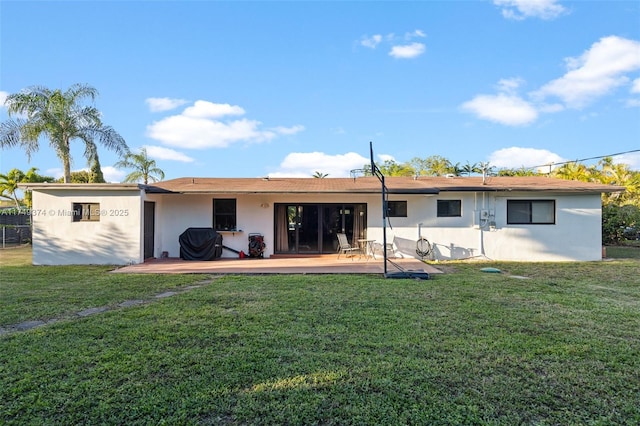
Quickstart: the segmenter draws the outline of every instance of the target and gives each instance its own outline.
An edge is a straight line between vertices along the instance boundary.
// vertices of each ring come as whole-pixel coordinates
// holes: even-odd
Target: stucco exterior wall
[[[387,226],[387,242],[393,244],[396,255],[416,257],[416,241],[423,236],[433,245],[433,259],[448,260],[479,257],[498,260],[537,261],[601,260],[601,202],[598,194],[479,193],[461,192],[435,195],[390,195],[388,200],[407,201],[408,217],[390,217]],[[178,236],[188,227],[211,227],[213,220],[212,198],[237,198],[237,221],[240,232],[223,232],[223,244],[236,250],[247,251],[249,233],[263,233],[266,243],[265,258],[274,253],[274,203],[367,203],[367,237],[376,241],[381,250],[383,238],[381,201],[381,195],[289,194],[270,195],[262,194],[233,196],[209,194],[147,194],[146,199],[156,203],[155,257],[159,257],[164,250],[171,257],[179,257]],[[552,225],[507,225],[506,208],[508,199],[554,199],[556,204],[556,222]],[[437,201],[442,199],[462,200],[462,213],[461,217],[437,217]],[[223,257],[235,258],[237,254],[224,249]],[[486,212],[485,221],[481,221],[481,212]]]
[[[274,251],[274,204],[290,202],[303,203],[366,203],[372,201],[375,197],[365,196],[302,194],[298,195],[284,194],[271,195],[263,194],[232,195],[226,194],[147,194],[145,200],[156,202],[156,220],[154,250],[156,257],[160,257],[165,250],[169,257],[179,257],[179,235],[190,227],[213,227],[213,198],[236,198],[238,232],[222,232],[224,245],[238,251],[248,252],[248,238],[250,233],[259,233],[265,236],[266,247],[264,253],[265,258],[271,256]],[[224,249],[221,257],[236,258],[238,254]]]
[[[524,261],[561,261],[576,260],[583,261],[600,260],[602,256],[601,227],[601,200],[599,194],[510,193],[506,194],[462,193],[445,193],[433,196],[389,196],[390,200],[408,200],[408,218],[390,218],[391,228],[387,227],[387,237],[399,253],[416,257],[415,244],[420,235],[431,242],[434,259],[447,260],[480,257],[497,260]],[[515,225],[507,224],[507,203],[508,199],[545,200],[555,200],[556,212],[555,224]],[[437,199],[457,199],[462,201],[462,217],[437,217]],[[368,205],[369,237],[382,241],[382,220],[372,213],[380,211],[381,202],[375,202]],[[481,220],[481,212],[486,212],[486,221]]]
[[[79,190],[33,191],[33,209],[32,213],[33,233],[33,265],[104,264],[118,265],[142,262],[141,194],[139,190]],[[100,203],[100,221],[73,222],[73,203]]]
[[[179,235],[189,227],[213,227],[213,198],[236,198],[238,231],[223,232],[223,244],[235,250],[248,252],[248,236],[253,233],[264,234],[266,245],[264,255],[269,258],[274,252],[275,228],[275,205],[300,203],[363,204],[367,206],[367,238],[376,240],[376,246],[381,252],[383,240],[382,196],[378,193],[366,194],[215,194],[145,193],[135,185],[38,187],[33,193],[33,263],[40,265],[81,264],[119,264],[138,263],[144,261],[144,201],[155,202],[153,251],[152,256],[160,258],[165,251],[171,257],[179,257]],[[461,192],[416,195],[389,194],[389,201],[407,201],[407,217],[389,217],[387,225],[387,242],[393,244],[395,255],[417,257],[416,242],[422,236],[433,246],[432,258],[441,260],[475,258],[521,261],[588,261],[601,259],[601,199],[598,193],[559,193],[540,191]],[[555,200],[555,224],[507,225],[507,204],[509,200]],[[101,213],[99,221],[73,221],[73,203],[98,203]],[[461,200],[461,213],[460,217],[437,217],[438,200]],[[235,258],[238,254],[224,249],[222,257]]]

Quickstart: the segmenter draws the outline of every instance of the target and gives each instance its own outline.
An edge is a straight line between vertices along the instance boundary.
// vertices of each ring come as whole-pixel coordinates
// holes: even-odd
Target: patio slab
[[[249,258],[241,259],[223,258],[211,261],[188,261],[177,258],[153,259],[140,264],[126,266],[116,269],[113,273],[155,273],[168,274],[172,273],[233,274],[384,274],[384,263],[382,259],[344,258],[338,259],[336,255],[319,255],[321,256],[277,257],[263,259]],[[413,258],[395,258],[390,260],[404,270],[422,271],[432,274],[438,274],[443,272],[432,266]],[[398,271],[390,261],[387,265],[388,272]]]

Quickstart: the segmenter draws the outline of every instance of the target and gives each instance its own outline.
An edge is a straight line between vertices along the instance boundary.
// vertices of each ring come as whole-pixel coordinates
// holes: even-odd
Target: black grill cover
[[[221,257],[223,247],[222,242],[223,237],[212,228],[188,228],[179,236],[180,250],[180,258],[187,260],[213,260]]]

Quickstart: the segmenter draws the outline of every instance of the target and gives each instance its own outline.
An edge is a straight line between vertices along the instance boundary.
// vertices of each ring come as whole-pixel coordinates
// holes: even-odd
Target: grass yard
[[[0,336],[0,424],[182,424],[223,425],[476,424],[499,425],[532,424],[639,425],[640,419],[640,262],[632,258],[602,262],[568,263],[440,263],[447,272],[428,281],[386,280],[377,276],[316,275],[232,276],[217,278],[211,284],[136,307],[121,308],[84,318],[69,318],[47,326]],[[2,252],[0,263],[0,327],[37,315],[58,317],[84,306],[113,305],[126,298],[143,297],[165,289],[180,288],[203,279],[198,276],[111,276],[104,267],[35,267],[8,260]],[[503,273],[482,273],[481,267],[499,267]]]

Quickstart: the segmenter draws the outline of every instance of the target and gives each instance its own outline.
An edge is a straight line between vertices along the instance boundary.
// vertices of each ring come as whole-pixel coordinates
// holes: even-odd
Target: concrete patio
[[[251,258],[240,259],[224,258],[211,261],[188,261],[177,258],[152,259],[143,263],[120,267],[112,272],[117,273],[160,273],[164,274],[175,273],[228,274],[384,274],[384,261],[380,258],[342,257],[338,259],[336,255],[318,255],[315,256],[281,257],[275,256],[267,259]],[[421,271],[431,274],[438,274],[443,272],[430,265],[413,258],[394,258],[390,260],[404,270]],[[394,272],[399,270],[389,261],[387,265],[388,272]]]

